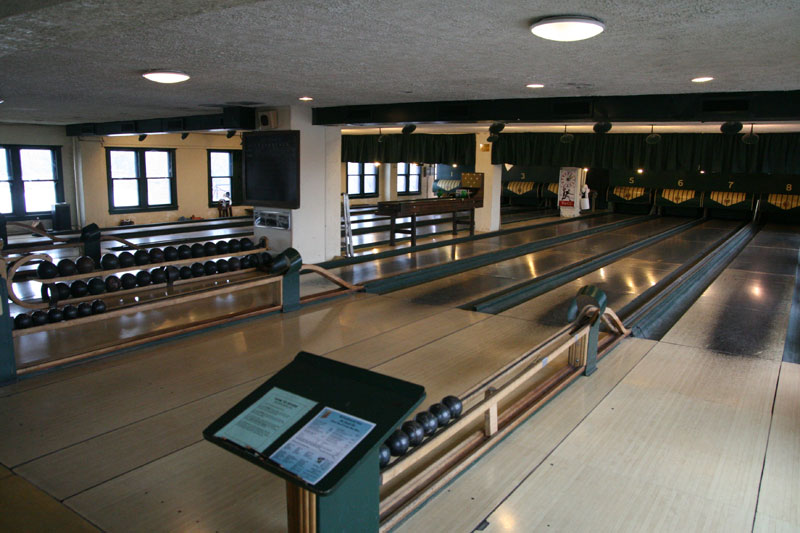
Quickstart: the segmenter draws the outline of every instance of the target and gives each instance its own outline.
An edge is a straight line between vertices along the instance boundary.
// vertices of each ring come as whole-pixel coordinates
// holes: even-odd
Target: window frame
[[[231,156],[230,175],[229,177],[231,185],[231,206],[238,206],[243,205],[240,194],[236,194],[237,190],[237,186],[234,182],[236,177],[234,170],[234,158],[243,156],[241,149],[207,149],[207,168],[208,180],[207,184],[208,192],[208,207],[218,207],[219,201],[213,201],[212,184],[214,178],[219,179],[225,176],[218,176],[212,177],[211,172],[211,154],[216,152],[229,153]],[[243,177],[239,176],[240,181]]]
[[[177,168],[174,148],[140,147],[131,147],[115,146],[106,148],[107,187],[109,214],[121,214],[178,210],[177,187]],[[134,152],[136,160],[136,177],[127,179],[135,179],[137,183],[139,202],[138,206],[115,207],[113,199],[113,179],[111,173],[111,153],[114,151]],[[147,205],[148,194],[147,189],[147,179],[145,168],[145,153],[150,151],[167,152],[171,175],[166,178],[170,180],[171,203],[167,204],[160,204],[152,206]],[[164,179],[162,178],[149,178],[153,179]]]
[[[397,171],[396,172],[397,179],[396,183],[398,184],[396,192],[398,196],[415,196],[421,194],[422,172],[423,166],[422,164],[416,164],[418,171],[415,175],[411,173],[411,167],[412,163],[402,162],[396,164]],[[418,186],[415,191],[409,191],[410,176],[418,176],[417,184]],[[406,188],[405,191],[401,191],[399,187],[400,179],[400,175],[405,177]],[[399,164],[406,164],[406,173],[400,173],[399,171]]]
[[[53,155],[54,180],[34,180],[38,181],[50,181],[54,182],[56,204],[64,202],[64,186],[62,162],[62,146],[56,145],[0,144],[0,148],[6,150],[12,206],[12,213],[1,213],[8,221],[16,221],[42,219],[52,219],[52,209],[48,211],[27,212],[25,208],[25,202],[24,181],[22,177],[20,150],[27,149],[49,149]]]
[[[364,164],[374,164],[376,163],[353,162],[347,162],[345,169],[346,180],[345,187],[349,198],[378,198],[380,195],[380,182],[381,166],[376,166],[375,181],[375,193],[369,193],[351,194],[349,190],[349,177],[357,174],[350,174],[348,169],[350,164],[355,164],[359,165],[359,179],[360,191],[364,191],[365,177],[367,175],[371,176],[374,174],[365,174],[364,169]]]

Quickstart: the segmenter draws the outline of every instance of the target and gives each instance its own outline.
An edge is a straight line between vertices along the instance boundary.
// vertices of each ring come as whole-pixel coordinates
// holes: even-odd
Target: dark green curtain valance
[[[474,134],[417,134],[399,135],[384,135],[382,142],[378,143],[378,135],[342,135],[342,162],[378,162],[387,163],[410,162],[422,164],[448,164],[473,165],[475,161],[476,142]]]
[[[543,166],[570,166],[611,169],[629,169],[642,168],[653,171],[696,171],[700,169],[713,172],[800,174],[800,133],[759,134],[758,144],[746,145],[741,141],[742,135],[704,134],[661,134],[661,142],[651,146],[644,141],[648,134],[575,134],[573,143],[565,144],[560,142],[561,133],[503,133],[492,148],[492,163]]]

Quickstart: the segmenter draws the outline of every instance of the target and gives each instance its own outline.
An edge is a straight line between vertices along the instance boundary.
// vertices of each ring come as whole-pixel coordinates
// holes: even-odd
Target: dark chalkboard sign
[[[243,155],[244,203],[248,205],[293,209],[300,208],[300,131],[263,131],[265,132],[243,132]]]

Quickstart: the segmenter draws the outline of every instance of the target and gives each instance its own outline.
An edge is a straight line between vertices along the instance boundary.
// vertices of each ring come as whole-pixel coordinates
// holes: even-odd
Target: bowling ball
[[[137,284],[137,279],[135,275],[131,273],[124,273],[121,278],[121,285],[122,289],[127,290],[133,289]]]
[[[89,294],[89,288],[86,282],[82,280],[75,280],[69,287],[70,295],[75,298],[83,297]]]
[[[240,270],[241,268],[241,260],[237,257],[231,257],[228,261],[228,265],[231,272]]]
[[[143,287],[148,286],[151,282],[151,276],[149,272],[142,270],[144,271],[139,271],[136,275],[136,282],[139,287]]]
[[[31,316],[33,326],[40,326],[44,325],[48,323],[48,315],[45,311],[38,310],[33,312]]]
[[[215,262],[213,261],[207,261],[204,265],[204,271],[206,275],[212,275],[217,273],[217,266]]]
[[[220,273],[224,273],[229,271],[230,270],[229,263],[226,259],[220,259],[216,261],[216,267],[218,272]]]
[[[205,271],[204,267],[202,263],[196,262],[191,265],[191,270],[193,277],[201,277],[205,275]]]
[[[77,266],[73,260],[69,259],[62,259],[57,266],[58,272],[60,276],[73,276],[78,273]]]
[[[389,447],[391,455],[398,456],[404,455],[407,451],[410,445],[409,438],[407,434],[400,430],[395,430],[384,443]]]
[[[180,279],[180,273],[178,268],[174,266],[168,266],[165,270],[166,272],[167,282],[171,283],[179,279]]]
[[[148,253],[150,263],[157,263],[164,262],[165,258],[164,251],[159,248],[152,248]]]
[[[165,283],[167,279],[166,271],[162,268],[155,268],[150,271],[150,278],[152,283],[155,284]]]
[[[463,406],[461,401],[457,396],[448,395],[442,399],[441,403],[449,409],[453,419],[459,418],[462,413]]]
[[[382,468],[386,466],[389,462],[391,457],[391,453],[389,448],[386,444],[382,444],[379,448],[379,467]]]
[[[42,279],[49,279],[53,278],[58,277],[59,273],[58,269],[55,264],[49,261],[42,261],[37,267],[37,276]]]
[[[216,246],[217,254],[225,254],[229,253],[229,245],[227,241],[217,241]]]
[[[192,257],[192,253],[191,249],[188,245],[184,244],[180,245],[177,249],[179,259],[187,259]]]
[[[164,248],[163,252],[165,261],[174,261],[179,259],[178,249],[173,246],[169,246]]]
[[[92,315],[92,307],[91,303],[87,302],[81,302],[77,308],[79,317],[86,317]]]
[[[211,242],[206,242],[203,246],[205,256],[209,256],[216,255],[217,253],[217,248],[215,243]]]
[[[14,329],[23,329],[31,327],[33,323],[31,316],[25,313],[21,313],[16,315],[14,319]]]
[[[236,253],[240,251],[241,251],[241,244],[239,240],[237,239],[232,239],[228,241],[228,244],[230,253]]]
[[[250,266],[248,267],[253,268],[257,268],[261,265],[261,260],[259,254],[250,254],[246,256],[245,256],[248,260]]]
[[[63,313],[60,309],[56,308],[50,308],[47,313],[47,318],[49,323],[55,323],[63,321],[64,318]]]
[[[196,243],[192,245],[190,249],[191,249],[192,257],[195,258],[204,256],[205,254],[203,245],[199,243]]]
[[[150,257],[147,251],[143,250],[137,250],[134,254],[134,260],[136,265],[139,266],[148,264],[150,261]]]
[[[94,295],[96,295],[104,293],[106,289],[104,279],[97,277],[89,280],[88,285],[89,292]]]
[[[254,245],[252,240],[246,237],[240,240],[240,246],[242,251],[247,251],[252,250],[254,249]]]
[[[95,269],[95,264],[94,260],[90,257],[86,256],[82,256],[77,260],[76,264],[78,272],[83,274],[93,272]]]
[[[95,299],[91,304],[91,310],[92,314],[97,314],[104,313],[107,309],[104,301],[99,299]]]
[[[430,406],[429,412],[437,418],[438,426],[443,427],[445,426],[450,422],[451,418],[451,412],[447,407],[439,403],[437,403]]]
[[[405,421],[401,427],[402,431],[408,435],[410,444],[411,446],[415,446],[419,445],[423,441],[425,434],[422,425],[415,421]]]
[[[262,253],[258,254],[260,261],[260,265],[265,268],[269,268],[272,265],[273,261],[273,257],[267,252],[260,252]]]
[[[115,254],[109,253],[104,255],[101,259],[101,267],[105,270],[115,270],[120,268],[120,260]]]
[[[126,251],[119,254],[118,259],[120,268],[129,268],[135,266],[135,259],[134,255]]]
[[[429,436],[433,434],[438,427],[438,422],[437,418],[430,413],[426,411],[422,411],[415,416],[415,421],[419,423],[423,428],[425,436]]]
[[[62,310],[63,316],[65,320],[70,320],[74,319],[78,317],[78,308],[73,305],[66,305]]]
[[[188,266],[182,266],[179,270],[179,274],[181,279],[189,279],[193,277],[192,269]]]
[[[241,268],[244,269],[251,268],[251,264],[250,261],[249,256],[243,256],[239,258]]]
[[[120,278],[114,275],[110,275],[105,280],[105,288],[107,292],[114,292],[120,290],[122,287]]]
[[[55,284],[56,291],[58,300],[64,300],[69,298],[71,294],[70,286],[63,282],[60,282]]]

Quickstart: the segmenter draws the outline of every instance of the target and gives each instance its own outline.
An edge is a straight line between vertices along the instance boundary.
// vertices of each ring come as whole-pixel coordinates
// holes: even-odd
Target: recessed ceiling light
[[[307,96],[302,96],[297,99],[304,102],[308,102],[313,101],[313,97]]]
[[[697,77],[692,79],[691,81],[695,83],[703,83],[708,82],[714,80],[714,77],[705,76],[703,77]]]
[[[569,42],[587,39],[595,36],[604,31],[605,25],[600,21],[591,17],[577,16],[554,16],[543,18],[532,24],[530,29],[533,34],[544,39],[563,42]]]
[[[544,84],[532,83],[525,86],[528,88],[535,89],[544,88]]]
[[[143,76],[147,79],[154,82],[168,84],[183,82],[191,78],[188,74],[180,71],[159,70],[155,70],[144,73]]]

